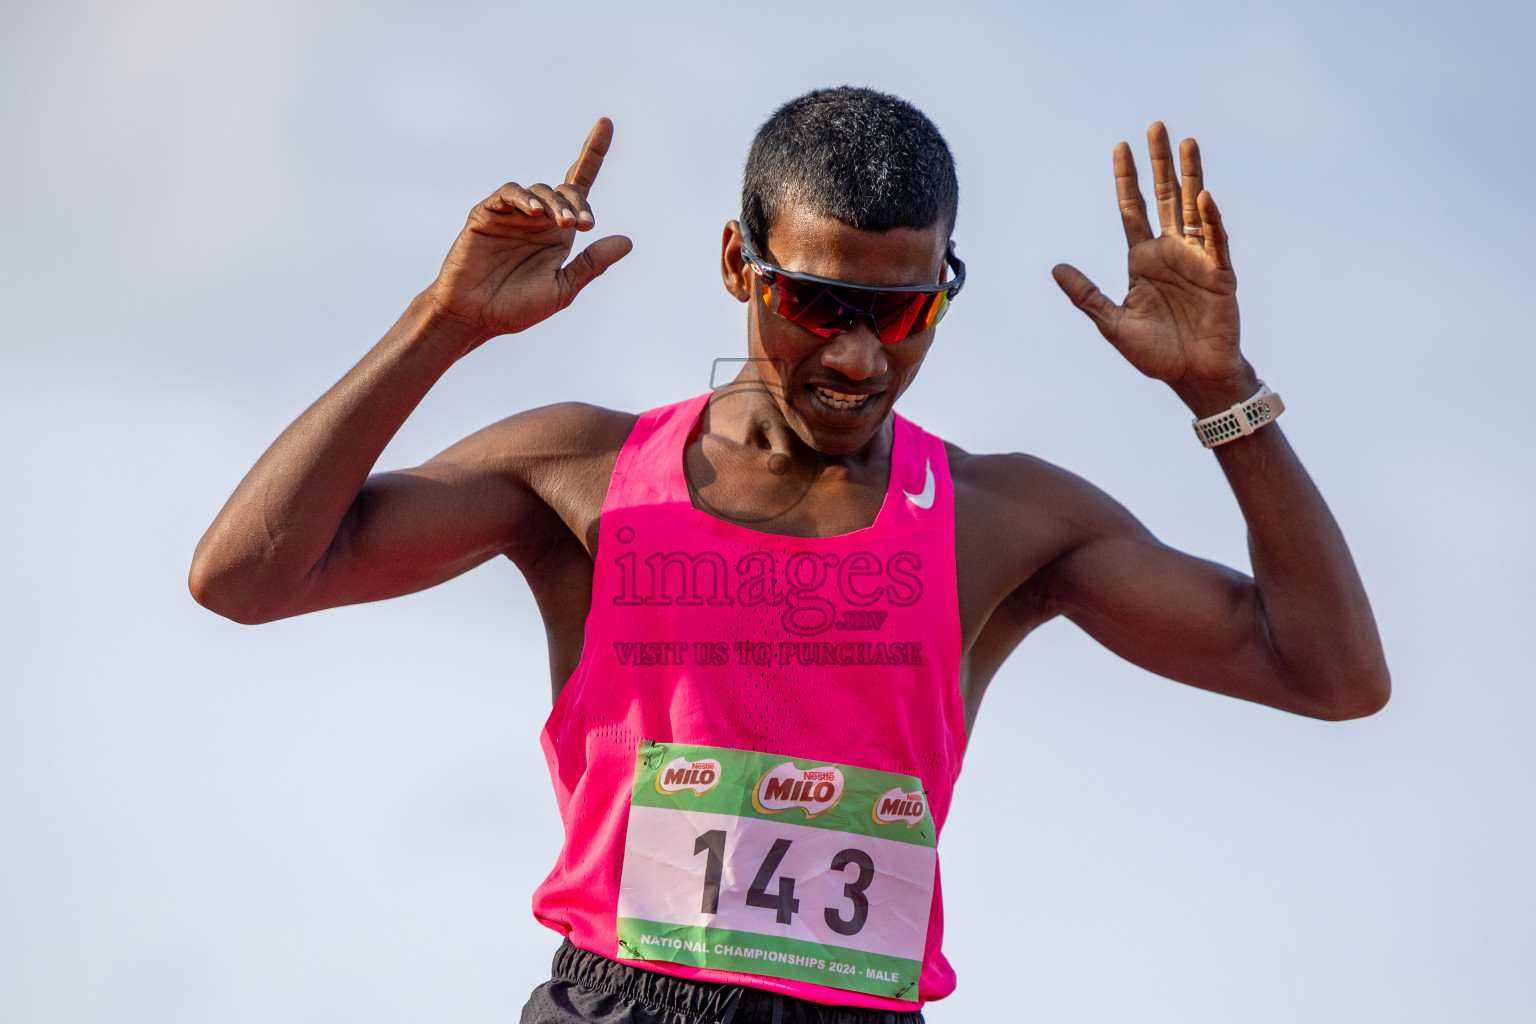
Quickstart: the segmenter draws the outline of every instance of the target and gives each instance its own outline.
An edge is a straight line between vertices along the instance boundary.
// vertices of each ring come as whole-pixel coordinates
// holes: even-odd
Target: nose
[[[851,380],[858,381],[876,377],[886,372],[888,368],[888,362],[881,343],[869,318],[860,318],[853,326],[832,338],[822,351],[821,361],[823,365],[842,374]]]

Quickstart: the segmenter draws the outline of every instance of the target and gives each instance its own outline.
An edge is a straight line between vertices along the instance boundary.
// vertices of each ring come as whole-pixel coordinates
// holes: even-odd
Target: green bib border
[[[670,810],[699,811],[820,828],[927,847],[936,847],[936,835],[931,810],[924,801],[924,817],[915,827],[903,821],[881,823],[872,815],[877,802],[893,788],[909,793],[923,789],[921,780],[910,776],[832,762],[703,745],[642,741],[638,746],[632,804]],[[800,770],[832,766],[843,772],[844,789],[835,806],[814,818],[799,808],[765,813],[754,806],[753,795],[761,776],[788,761]],[[686,789],[676,793],[662,793],[656,780],[667,764],[678,758],[694,761],[712,759],[721,763],[722,776],[709,791],[701,794]]]
[[[673,924],[621,917],[617,919],[618,960],[667,961],[702,968],[778,978],[917,1003],[921,961],[831,946],[804,940],[729,929]]]

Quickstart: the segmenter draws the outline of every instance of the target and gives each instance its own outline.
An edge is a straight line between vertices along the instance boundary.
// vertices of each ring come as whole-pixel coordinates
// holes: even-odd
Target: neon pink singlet
[[[534,915],[583,949],[617,959],[616,919],[638,746],[645,741],[706,745],[856,766],[920,778],[935,827],[942,830],[966,742],[959,681],[960,637],[956,583],[953,492],[943,441],[895,415],[891,476],[882,507],[870,528],[826,538],[780,537],[722,521],[693,508],[683,474],[683,446],[710,395],[643,413],[618,457],[602,511],[592,597],[581,661],[557,699],[542,737],[566,836],[557,864],[534,896]],[[674,976],[755,986],[825,1003],[910,1011],[915,1003],[857,991],[657,960],[629,963]],[[951,993],[955,975],[941,951],[942,904],[936,868],[918,989],[918,1003]]]

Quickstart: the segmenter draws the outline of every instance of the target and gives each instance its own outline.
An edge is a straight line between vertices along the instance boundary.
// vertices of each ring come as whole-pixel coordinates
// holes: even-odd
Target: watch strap
[[[1212,448],[1249,435],[1278,417],[1286,408],[1280,396],[1271,390],[1261,381],[1257,392],[1248,399],[1212,416],[1192,421],[1192,426],[1204,447]]]

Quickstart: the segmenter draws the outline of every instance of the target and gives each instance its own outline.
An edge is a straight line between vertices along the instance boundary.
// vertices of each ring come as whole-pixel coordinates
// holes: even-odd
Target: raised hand
[[[596,225],[587,197],[612,141],[613,125],[607,118],[599,118],[562,183],[554,188],[542,183],[525,187],[512,182],[503,186],[471,211],[464,229],[454,243],[429,293],[437,311],[474,326],[481,339],[521,331],[565,308],[585,286],[633,248],[625,236],[609,236],[596,241],[567,263],[577,231],[589,231]]]
[[[1152,236],[1130,146],[1122,141],[1114,150],[1116,189],[1128,246],[1129,287],[1123,303],[1116,305],[1077,269],[1064,263],[1053,268],[1053,276],[1070,299],[1095,323],[1102,334],[1142,373],[1169,383],[1193,407],[1229,401],[1230,394],[1251,394],[1254,375],[1240,352],[1236,278],[1231,266],[1227,237],[1215,200],[1204,190],[1199,147],[1194,139],[1185,139],[1180,146],[1181,183],[1178,177],[1166,129],[1160,121],[1149,128],[1148,136],[1161,234]]]

